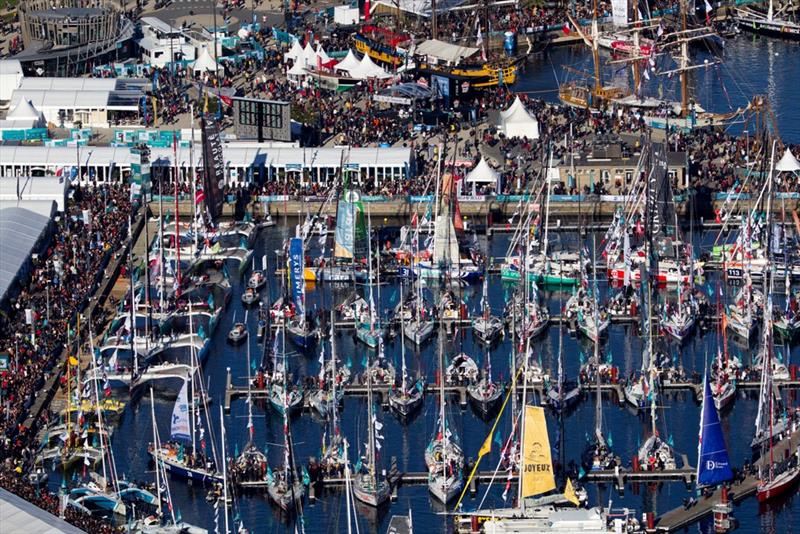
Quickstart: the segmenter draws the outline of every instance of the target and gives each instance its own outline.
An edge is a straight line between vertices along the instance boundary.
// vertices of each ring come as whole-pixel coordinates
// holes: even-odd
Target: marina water
[[[225,341],[235,316],[239,322],[244,316],[240,295],[247,281],[230,268],[233,293],[216,329],[204,370],[213,403],[211,409],[215,426],[219,424],[219,406],[223,401],[227,368],[231,369],[233,385],[247,386],[246,345],[232,346]],[[426,396],[423,410],[405,427],[391,412],[377,409],[386,439],[380,453],[380,465],[388,470],[391,457],[396,457],[399,471],[425,471],[423,453],[435,428],[438,411],[435,394]],[[130,404],[117,426],[112,439],[118,471],[131,479],[153,481],[154,475],[148,463],[147,445],[152,439],[149,394]],[[424,485],[400,486],[397,501],[380,509],[359,509],[360,532],[385,532],[390,516],[412,511],[416,532],[444,532],[453,528]],[[680,505],[685,497],[693,495],[681,481],[658,484],[627,485],[622,496],[609,485],[588,485],[590,504],[632,507],[640,514],[645,511],[664,512]],[[677,454],[686,454],[692,466],[696,464],[700,405],[688,390],[664,392],[659,410],[659,429],[673,438]],[[554,460],[580,464],[580,455],[594,426],[594,401],[585,395],[582,402],[560,421],[548,410],[547,419]],[[800,507],[795,496],[760,507],[754,497],[733,509],[743,533],[788,533],[800,531]],[[639,416],[629,406],[620,405],[609,395],[604,395],[604,421],[615,451],[627,466],[650,431],[648,419]],[[757,390],[739,390],[733,406],[721,416],[732,463],[739,468],[750,456],[750,446],[757,409]],[[341,489],[325,489],[318,494],[316,504],[304,503],[305,531],[311,533],[347,532],[345,494]],[[206,500],[206,488],[173,478],[170,484],[174,505],[185,521],[214,531],[214,509]],[[626,376],[640,367],[643,341],[635,332],[636,326],[614,324],[601,350]],[[294,532],[294,524],[284,522],[264,492],[240,496],[240,515],[246,527],[255,533]],[[447,409],[468,458],[475,458],[492,423],[479,418],[470,406],[462,411],[455,397]],[[272,466],[282,461],[282,417],[260,400],[254,408],[256,446],[268,450]],[[716,355],[717,339],[714,327],[707,331],[698,331],[681,347],[670,345],[670,351],[690,376],[694,370],[702,374],[704,362]],[[293,418],[291,429],[298,466],[320,455],[324,426],[306,412]],[[351,444],[351,461],[355,463],[359,446],[363,452],[367,429],[365,397],[347,397],[341,415],[341,429]],[[247,406],[243,398],[232,401],[231,413],[225,416],[229,456],[241,450],[247,441]],[[261,230],[254,249],[257,263],[267,253],[271,273],[275,267],[275,253],[292,230],[278,226]],[[417,353],[408,343],[406,349],[410,374],[420,370],[431,384],[436,378],[436,341],[430,341]],[[307,287],[308,307],[329,309],[343,300],[353,290],[347,286],[316,285]],[[353,331],[337,331],[337,355],[356,372],[362,368],[367,350],[363,344],[354,342]],[[582,358],[592,355],[592,345],[586,339],[573,337],[564,329],[564,354],[567,375],[575,379]],[[552,324],[545,335],[534,341],[535,355],[552,375],[557,367],[558,327]],[[481,365],[485,350],[475,342],[471,330],[465,329],[456,341],[445,344],[445,357],[465,351]],[[307,355],[292,351],[288,361],[295,378],[318,375],[319,348]],[[492,352],[493,375],[505,381],[509,380],[510,339],[507,335]],[[500,472],[482,506],[509,506],[516,490],[513,483],[504,502],[505,472]],[[155,397],[155,412],[161,436],[167,436],[175,397]],[[511,289],[494,274],[490,279],[489,299],[494,313],[499,314]],[[382,310],[391,308],[400,299],[400,285],[392,280],[381,288]],[[472,315],[480,308],[481,288],[479,284],[459,290]],[[557,314],[570,295],[570,290],[558,292],[544,291],[552,314]],[[259,362],[263,351],[255,337],[257,314],[249,313],[251,357]],[[499,234],[489,241],[488,249],[491,256],[504,256],[509,235]],[[400,338],[387,342],[386,355],[400,368]],[[481,471],[492,471],[500,458],[496,442],[491,453],[482,460]],[[779,347],[784,363],[800,362],[800,346],[791,349]],[[477,497],[465,497],[463,507],[467,510],[477,507],[487,486],[480,484]],[[755,349],[744,350],[730,342],[730,354],[741,354],[742,362],[749,363]],[[690,532],[713,532],[713,522],[711,518],[690,528]],[[508,412],[498,427],[504,440],[512,429]],[[270,276],[271,300],[279,295],[280,277]],[[580,242],[577,234],[561,233],[563,240],[576,246]],[[791,389],[782,392],[790,407],[798,405]],[[56,492],[60,485],[59,472],[53,472],[49,483]],[[707,234],[695,244],[708,248],[714,236]],[[707,287],[716,287],[716,276],[707,277]],[[599,281],[601,295],[608,289],[604,279]],[[728,298],[737,288],[724,288]],[[314,258],[320,252],[312,250],[307,253]],[[591,251],[591,236],[584,242]],[[782,305],[783,296],[777,296],[777,305]]]

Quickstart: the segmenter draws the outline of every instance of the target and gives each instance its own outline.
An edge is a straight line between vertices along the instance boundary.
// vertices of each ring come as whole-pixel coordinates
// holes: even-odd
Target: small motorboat
[[[246,327],[244,323],[235,323],[233,327],[230,331],[227,337],[228,341],[233,344],[239,344],[245,341],[248,336],[248,332]]]
[[[261,289],[266,283],[266,276],[263,270],[254,270],[250,275],[247,283],[247,287],[257,290]]]
[[[246,306],[251,306],[255,304],[260,300],[260,296],[257,290],[253,288],[250,287],[246,288],[241,297],[242,303]]]

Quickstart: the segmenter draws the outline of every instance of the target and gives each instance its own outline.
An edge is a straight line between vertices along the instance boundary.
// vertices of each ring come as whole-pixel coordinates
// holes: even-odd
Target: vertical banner
[[[522,453],[522,498],[538,495],[552,490],[556,488],[552,463],[550,446],[543,407],[525,406],[524,439]]]
[[[612,21],[615,26],[626,26],[628,23],[628,0],[612,0]]]
[[[296,306],[299,315],[304,315],[303,288],[304,281],[303,272],[303,247],[302,238],[292,238],[290,242],[289,257],[291,279],[291,283],[293,300]]]
[[[222,146],[218,127],[215,121],[203,118],[201,122],[203,155],[204,181],[205,200],[211,222],[216,223],[222,211],[223,197],[223,191],[225,184],[225,166]]]

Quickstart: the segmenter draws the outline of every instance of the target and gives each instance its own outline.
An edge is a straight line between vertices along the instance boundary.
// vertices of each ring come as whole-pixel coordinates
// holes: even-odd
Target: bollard
[[[647,512],[645,513],[647,529],[651,531],[654,530],[655,526],[655,517],[654,512]]]

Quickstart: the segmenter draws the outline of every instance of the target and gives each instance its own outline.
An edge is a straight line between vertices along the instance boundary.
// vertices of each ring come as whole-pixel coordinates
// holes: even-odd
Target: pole
[[[194,110],[194,104],[190,102],[191,135],[190,150],[189,158],[192,188],[192,197],[193,215],[192,219],[194,222],[195,254],[199,253],[199,236],[200,226],[197,217],[196,194],[196,169],[194,163],[194,127],[195,123]]]
[[[223,406],[220,406],[220,417],[221,437],[222,457],[223,479],[223,503],[225,534],[230,533],[229,524],[229,516],[227,507],[228,493],[227,468],[226,448],[226,444],[224,420],[224,410]]]

